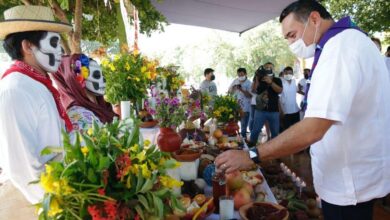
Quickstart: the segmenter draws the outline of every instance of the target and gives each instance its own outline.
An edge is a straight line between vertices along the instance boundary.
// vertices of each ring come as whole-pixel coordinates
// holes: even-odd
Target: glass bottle
[[[224,172],[222,172],[218,170],[217,169],[212,178],[213,196],[213,201],[216,208],[215,211],[215,213],[219,213],[219,198],[220,196],[224,196],[227,194],[226,181]]]

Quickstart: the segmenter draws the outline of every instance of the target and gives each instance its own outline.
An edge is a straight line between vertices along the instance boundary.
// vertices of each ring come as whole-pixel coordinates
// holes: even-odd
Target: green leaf
[[[140,194],[136,197],[138,197],[139,202],[143,205],[147,212],[151,212],[151,208],[149,207],[148,202],[146,198],[146,197],[141,194]]]
[[[153,183],[154,183],[153,179],[146,179],[146,180],[142,187],[139,191],[140,193],[144,193],[152,189],[153,187]]]
[[[57,147],[49,146],[47,147],[45,147],[41,152],[41,156],[48,155],[54,153],[63,153],[64,151],[65,150],[61,147]]]
[[[138,193],[141,189],[144,183],[144,176],[143,178],[141,170],[138,170],[137,181],[136,189],[136,193]]]
[[[142,208],[138,205],[136,205],[135,208],[136,212],[140,215],[141,219],[145,219],[144,213]]]
[[[89,168],[88,171],[87,177],[89,181],[94,182],[92,183],[96,183],[97,182],[97,178],[95,173],[93,169],[91,168]]]
[[[43,211],[44,217],[44,219],[47,219],[48,218],[48,214],[47,216],[49,209],[50,211],[50,205],[52,197],[52,195],[50,194],[45,194],[42,204]]]
[[[110,162],[111,162],[109,158],[107,157],[101,156],[99,159],[99,165],[97,169],[99,171],[101,171],[108,168],[110,166]]]
[[[163,210],[164,206],[162,200],[158,197],[152,193],[153,200],[155,208],[155,214],[162,219],[163,217]]]

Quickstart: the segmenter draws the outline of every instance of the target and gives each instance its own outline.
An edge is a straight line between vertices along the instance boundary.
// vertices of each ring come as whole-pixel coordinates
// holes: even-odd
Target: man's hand
[[[268,76],[264,76],[262,81],[266,82],[268,84],[272,84],[272,77]]]
[[[219,170],[223,170],[227,173],[230,173],[236,170],[240,170],[248,168],[252,166],[254,162],[250,159],[248,151],[238,150],[230,150],[221,154],[216,158],[215,163],[217,167]]]

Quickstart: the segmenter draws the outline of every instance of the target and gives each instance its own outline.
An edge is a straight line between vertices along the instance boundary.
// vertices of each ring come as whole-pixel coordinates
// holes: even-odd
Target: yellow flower
[[[159,162],[159,165],[162,166],[165,164],[166,160],[165,158],[161,158]]]
[[[143,151],[139,153],[134,157],[139,160],[139,164],[140,163],[142,162],[146,159],[145,152]]]
[[[60,207],[58,200],[55,198],[53,198],[50,203],[49,212],[48,210],[48,215],[49,217],[53,217],[62,212],[63,211]]]
[[[89,75],[89,69],[87,67],[83,66],[82,68],[81,66],[81,74],[84,79],[87,79]]]
[[[88,136],[89,135],[92,135],[93,133],[93,128],[91,126],[87,131]]]
[[[144,146],[147,147],[151,144],[151,141],[147,139],[144,141]]]
[[[103,67],[104,66],[107,66],[109,63],[108,59],[103,59],[101,63]]]
[[[149,165],[150,165],[150,169],[152,170],[156,170],[158,167],[157,166],[154,162],[150,161],[148,161]]]
[[[120,56],[118,54],[114,56],[114,61],[118,61],[120,58]]]
[[[130,149],[131,152],[138,152],[139,150],[139,145],[138,144],[134,144]]]
[[[107,66],[112,70],[110,71],[115,71],[116,70],[115,66],[111,63]]]
[[[128,72],[130,70],[130,66],[129,63],[126,63],[125,68]]]
[[[47,174],[51,174],[53,170],[53,167],[51,165],[47,164],[45,164],[46,172]]]
[[[142,176],[146,178],[150,178],[151,176],[151,172],[147,166],[146,162],[145,164],[142,164],[141,167]]]
[[[141,80],[137,77],[133,78],[138,82]]]
[[[138,164],[133,164],[135,165],[130,166],[129,170],[131,173],[136,175],[136,173],[137,175],[139,170],[138,167],[139,167]]]
[[[145,73],[147,69],[145,66],[142,66],[141,69],[141,73]]]
[[[52,175],[48,173],[42,173],[40,179],[40,184],[44,190],[46,192],[51,193],[55,193],[55,187],[53,185],[54,179]]]
[[[89,149],[88,148],[84,146],[85,147],[81,147],[81,151],[85,157],[88,153],[89,151]]]
[[[181,187],[183,184],[183,182],[181,181],[179,181],[169,176],[160,176],[160,181],[163,186],[169,188]]]

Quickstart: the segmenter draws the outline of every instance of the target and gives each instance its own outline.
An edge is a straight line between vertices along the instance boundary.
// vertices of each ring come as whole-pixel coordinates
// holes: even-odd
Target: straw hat
[[[4,21],[0,22],[0,39],[2,40],[8,35],[13,33],[31,31],[47,31],[60,33],[64,32],[68,32],[72,30],[72,26],[68,24],[55,21],[51,9],[47,7],[39,6],[27,5],[29,6],[16,6],[4,11]]]

